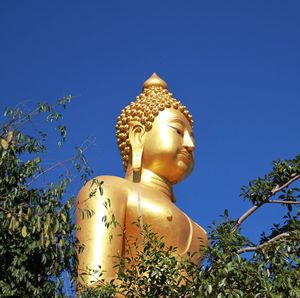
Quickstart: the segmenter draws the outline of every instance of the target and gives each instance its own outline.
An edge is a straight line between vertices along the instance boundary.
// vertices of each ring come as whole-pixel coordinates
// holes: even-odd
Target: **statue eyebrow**
[[[186,126],[186,125],[181,119],[177,117],[172,117],[174,118],[169,119],[167,123],[168,123],[168,125],[173,122],[176,122],[184,126],[185,128]],[[190,136],[194,138],[194,134],[192,129],[189,133],[190,133]]]
[[[185,124],[181,119],[177,117],[174,117],[170,119],[169,118],[168,123],[177,122],[180,124],[184,125],[185,127]]]

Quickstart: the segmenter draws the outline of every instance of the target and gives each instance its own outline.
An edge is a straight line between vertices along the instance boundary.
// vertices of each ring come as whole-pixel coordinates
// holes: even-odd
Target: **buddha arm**
[[[87,183],[81,190],[78,196],[77,201],[76,222],[79,226],[76,234],[80,244],[84,246],[83,251],[78,253],[79,263],[79,273],[81,282],[90,285],[96,282],[100,275],[99,269],[101,265],[101,272],[104,274],[99,278],[107,281],[116,277],[117,269],[113,267],[118,261],[115,256],[122,254],[123,242],[122,229],[125,218],[127,199],[117,186],[119,184],[114,181],[116,177],[101,176]],[[110,222],[113,216],[118,224],[115,227],[112,223],[107,229],[104,219],[106,216],[106,222]],[[103,194],[100,193],[99,184],[103,180]],[[93,213],[91,217],[87,216],[87,212],[84,210],[89,210]],[[81,275],[81,274],[88,271],[93,274]],[[90,270],[98,271],[94,273]]]

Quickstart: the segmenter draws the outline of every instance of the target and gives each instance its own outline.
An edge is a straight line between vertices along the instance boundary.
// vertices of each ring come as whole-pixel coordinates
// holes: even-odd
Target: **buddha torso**
[[[170,196],[157,188],[155,190],[150,186],[140,183],[137,185],[129,181],[128,186],[128,194],[126,216],[125,221],[126,231],[126,235],[135,237],[139,236],[140,231],[138,226],[132,223],[137,221],[140,217],[140,223],[143,224],[149,225],[154,232],[158,233],[159,236],[163,236],[163,241],[169,246],[177,247],[177,253],[181,256],[185,256],[188,251],[193,252],[197,252],[201,245],[201,243],[207,245],[207,237],[205,231],[193,221],[172,202]],[[195,255],[193,259],[195,262],[199,255]],[[126,250],[126,242],[125,244],[125,252]]]
[[[88,209],[93,211],[92,217],[87,219],[81,220],[81,214],[77,213],[77,221],[80,225],[83,232],[78,231],[77,235],[80,242],[87,246],[79,256],[82,267],[88,267],[97,271],[97,266],[102,266],[103,270],[108,267],[112,267],[113,263],[113,257],[119,255],[125,256],[131,242],[125,241],[125,238],[135,240],[139,243],[141,243],[140,227],[136,224],[140,218],[140,223],[146,225],[150,226],[152,231],[163,237],[163,241],[169,246],[177,247],[177,254],[181,256],[187,256],[187,252],[196,253],[191,261],[197,262],[200,255],[198,253],[202,246],[207,246],[208,242],[206,232],[198,225],[194,222],[172,202],[170,193],[167,186],[162,183],[134,183],[127,179],[111,176],[101,176],[96,178],[99,182],[103,181],[103,196],[99,191],[95,191],[97,186],[91,182],[87,183],[78,196],[78,208],[81,210]],[[106,215],[108,220],[112,217],[112,213],[117,220],[119,226],[115,227],[105,228],[103,222],[103,216]],[[108,279],[113,278],[116,273],[116,269],[111,270],[103,274]],[[115,243],[110,243],[106,241],[109,235],[113,236]],[[131,254],[135,255],[136,251],[131,248]],[[105,203],[109,197],[109,204],[104,207]],[[96,243],[93,247],[85,244]],[[119,236],[122,232],[123,237]],[[93,192],[93,196],[89,195]]]

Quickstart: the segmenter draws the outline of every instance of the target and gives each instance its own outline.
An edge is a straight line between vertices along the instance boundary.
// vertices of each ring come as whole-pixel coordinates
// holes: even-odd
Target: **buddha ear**
[[[140,172],[142,164],[142,158],[145,135],[146,131],[144,125],[137,121],[131,121],[129,124],[129,139],[131,146],[132,150],[131,155],[131,162],[132,168],[134,172]]]

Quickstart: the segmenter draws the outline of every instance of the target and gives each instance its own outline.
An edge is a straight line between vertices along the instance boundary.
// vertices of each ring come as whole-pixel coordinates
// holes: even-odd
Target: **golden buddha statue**
[[[99,270],[100,265],[104,275],[100,277],[107,281],[116,277],[117,273],[114,256],[123,256],[128,249],[124,234],[128,237],[140,238],[140,228],[132,222],[140,220],[142,224],[150,225],[153,231],[159,234],[167,245],[179,248],[177,251],[180,256],[187,257],[187,253],[199,252],[200,247],[208,246],[208,239],[205,230],[194,222],[184,213],[176,207],[173,193],[172,185],[181,181],[191,173],[194,165],[194,140],[192,128],[193,120],[187,109],[167,91],[167,83],[154,74],[144,83],[142,93],[121,112],[116,126],[117,132],[117,140],[126,172],[125,178],[110,176],[99,176],[87,183],[81,190],[78,196],[78,210],[88,209],[93,211],[91,218],[82,217],[81,212],[77,211],[76,220],[80,227],[77,233],[77,238],[84,247],[83,252],[79,253],[79,274],[87,270]],[[117,228],[107,229],[102,218],[113,216],[120,225],[122,232]],[[95,276],[86,275],[84,282],[91,286],[95,281]],[[103,194],[95,181],[102,182]],[[106,197],[110,200],[109,209],[105,203]],[[195,254],[192,261],[197,262],[199,255]]]

